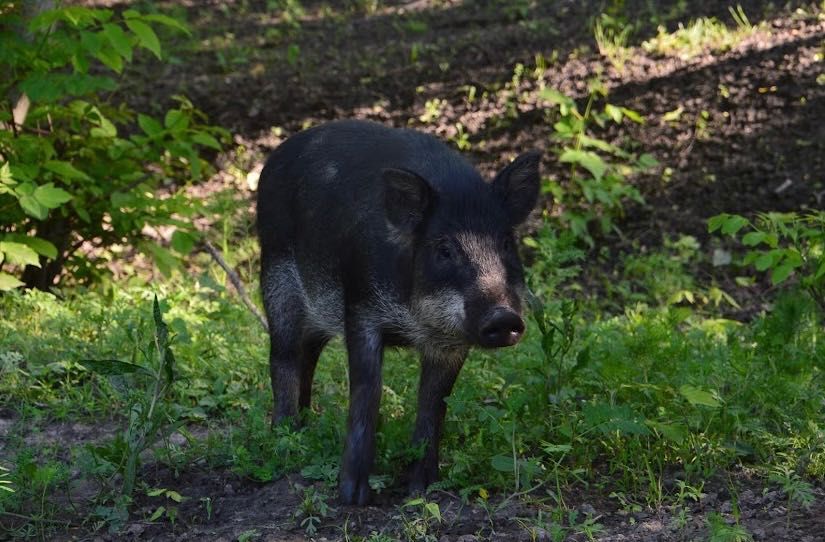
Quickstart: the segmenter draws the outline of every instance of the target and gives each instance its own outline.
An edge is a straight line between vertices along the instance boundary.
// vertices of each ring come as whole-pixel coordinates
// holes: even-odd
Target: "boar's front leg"
[[[413,436],[413,446],[424,445],[424,456],[409,467],[409,492],[414,493],[422,492],[438,479],[439,444],[447,406],[444,399],[450,394],[467,352],[464,348],[433,353],[424,353],[422,357],[422,369],[419,388],[417,419]]]
[[[346,341],[348,353],[350,396],[348,430],[341,467],[339,491],[343,504],[367,505],[370,495],[368,479],[373,464],[375,452],[375,436],[382,384],[381,374],[383,357],[383,342],[380,330],[366,320],[348,315],[346,326]]]

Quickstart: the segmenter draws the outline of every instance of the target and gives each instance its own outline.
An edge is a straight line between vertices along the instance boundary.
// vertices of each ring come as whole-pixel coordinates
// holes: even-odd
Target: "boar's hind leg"
[[[289,258],[276,259],[263,254],[263,260],[261,283],[265,308],[269,325],[270,343],[270,372],[275,403],[272,422],[276,424],[289,417],[297,421],[301,380],[301,344],[305,308],[300,280],[294,262]]]
[[[316,366],[321,353],[329,338],[326,336],[311,335],[304,339],[301,350],[301,373],[299,403],[299,409],[310,409],[313,378]]]
[[[466,350],[440,352],[439,354],[427,353],[422,356],[422,370],[420,379],[417,417],[413,438],[413,446],[424,445],[424,456],[409,467],[409,491],[413,493],[422,492],[438,479],[439,443],[447,406],[444,400],[451,392],[457,376],[463,364],[466,354]]]
[[[375,453],[375,435],[382,385],[381,373],[383,354],[383,344],[380,329],[371,328],[367,323],[348,315],[346,327],[346,340],[348,353],[350,388],[350,404],[347,435],[341,467],[339,491],[343,504],[365,505],[371,496],[368,480]]]

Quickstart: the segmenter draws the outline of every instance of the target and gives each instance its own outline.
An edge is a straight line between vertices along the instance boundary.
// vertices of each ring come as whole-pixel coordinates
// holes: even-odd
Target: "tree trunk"
[[[71,229],[67,220],[63,217],[49,218],[37,225],[36,237],[49,241],[57,247],[57,256],[53,261],[40,256],[40,267],[26,266],[21,279],[25,284],[26,288],[34,288],[46,291],[52,287],[61,274],[70,245],[71,237]]]

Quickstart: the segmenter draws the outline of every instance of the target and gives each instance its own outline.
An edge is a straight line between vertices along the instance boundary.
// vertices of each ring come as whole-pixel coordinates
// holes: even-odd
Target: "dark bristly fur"
[[[318,358],[330,336],[344,335],[349,359],[350,401],[347,436],[340,474],[340,493],[343,503],[365,504],[369,498],[368,478],[375,453],[375,429],[380,398],[383,350],[386,345],[408,345],[422,353],[418,414],[412,442],[426,443],[424,456],[410,467],[410,490],[422,491],[437,478],[440,433],[446,409],[444,398],[449,395],[470,346],[495,347],[514,345],[525,329],[521,316],[523,272],[515,247],[513,230],[535,206],[539,187],[539,153],[525,153],[509,165],[489,184],[460,156],[432,136],[361,121],[338,121],[304,131],[285,141],[271,156],[262,172],[257,204],[262,260],[261,283],[271,338],[270,366],[275,403],[274,422],[293,417],[309,406],[313,375]]]

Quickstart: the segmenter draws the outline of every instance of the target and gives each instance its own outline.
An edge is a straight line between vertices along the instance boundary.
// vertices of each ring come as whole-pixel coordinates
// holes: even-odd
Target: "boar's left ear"
[[[539,192],[540,184],[539,168],[541,153],[537,151],[530,151],[519,156],[494,177],[493,187],[504,199],[510,220],[512,225],[518,225],[526,219],[536,204]]]
[[[385,184],[385,206],[387,217],[391,224],[405,233],[412,233],[422,221],[424,217],[431,200],[431,188],[428,182],[416,173],[403,169],[388,168],[383,171],[383,177]]]

